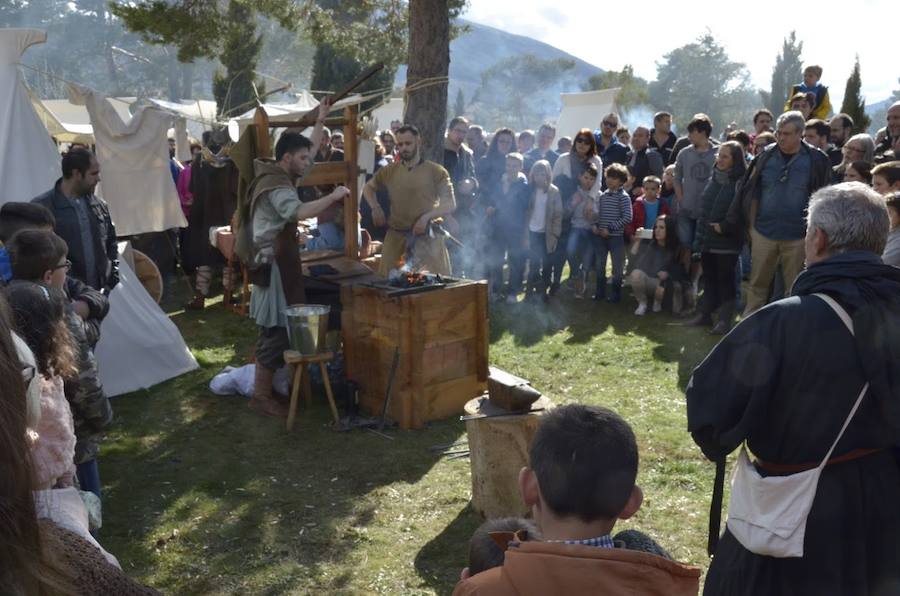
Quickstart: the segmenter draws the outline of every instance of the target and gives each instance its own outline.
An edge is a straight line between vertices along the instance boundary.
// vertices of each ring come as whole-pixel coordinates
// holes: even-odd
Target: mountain
[[[477,90],[481,85],[481,73],[501,60],[514,56],[531,54],[542,59],[566,59],[574,62],[575,66],[560,83],[554,92],[580,91],[591,76],[605,71],[550,45],[525,36],[512,34],[495,28],[459,18],[456,23],[469,29],[452,41],[450,46],[451,62],[449,72],[449,87],[448,98],[452,105],[458,89],[462,89],[467,101],[471,100]],[[395,87],[404,87],[406,79],[406,66],[402,65],[398,70],[395,82]]]

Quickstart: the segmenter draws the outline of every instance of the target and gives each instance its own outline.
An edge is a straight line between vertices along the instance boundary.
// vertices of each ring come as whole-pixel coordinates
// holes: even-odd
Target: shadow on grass
[[[447,424],[427,432],[393,432],[394,442],[367,432],[336,433],[329,429],[330,414],[319,396],[311,411],[302,410],[294,432],[288,434],[281,420],[261,418],[247,409],[245,397],[213,397],[205,389],[207,377],[202,370],[172,382],[155,396],[151,409],[144,394],[115,399],[119,428],[102,459],[104,475],[114,480],[105,486],[106,520],[102,538],[111,550],[149,576],[153,585],[175,593],[206,593],[224,588],[212,571],[231,570],[225,579],[245,589],[265,589],[265,593],[281,593],[296,585],[314,586],[331,591],[343,589],[350,576],[330,576],[337,562],[340,569],[353,569],[354,561],[347,556],[366,540],[365,531],[377,512],[365,496],[393,483],[416,484],[439,459],[427,446],[443,441],[450,442],[459,436],[459,426]],[[129,439],[117,436],[128,428]]]
[[[459,512],[456,518],[445,527],[442,532],[420,549],[415,559],[415,567],[420,578],[438,594],[452,594],[454,584],[458,581],[461,569],[467,564],[469,539],[483,521],[481,517],[470,504]]]
[[[113,399],[116,419],[101,457],[101,472],[105,480],[103,544],[125,562],[127,572],[170,594],[229,593],[282,594],[302,586],[332,593],[348,590],[361,555],[370,539],[366,533],[377,515],[376,499],[367,497],[397,483],[413,485],[431,470],[440,457],[427,447],[455,441],[463,431],[459,421],[436,423],[426,432],[392,432],[393,441],[361,430],[338,434],[330,429],[330,414],[319,390],[309,411],[301,404],[294,432],[286,432],[283,420],[260,417],[248,409],[246,397],[217,397],[208,390],[208,381],[226,364],[241,366],[252,353],[257,331],[253,324],[215,304],[200,312],[175,312],[171,315],[199,361],[200,369],[147,390]]]

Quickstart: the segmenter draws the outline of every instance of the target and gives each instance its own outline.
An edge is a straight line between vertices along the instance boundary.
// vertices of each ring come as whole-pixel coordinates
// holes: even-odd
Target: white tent
[[[403,122],[404,118],[404,112],[405,104],[403,98],[391,98],[390,100],[372,111],[372,117],[376,124],[378,130],[389,129],[392,121],[398,121]]]
[[[202,133],[213,128],[218,123],[217,116],[217,103],[213,100],[182,100],[178,102],[173,102],[150,98],[148,102],[183,119],[188,134],[195,139],[201,139]],[[184,156],[180,150],[177,156],[180,159],[188,159],[190,155]]]
[[[95,350],[101,380],[107,396],[115,396],[149,387],[198,368],[198,364],[190,352],[177,328],[150,296],[137,278],[129,264],[130,244],[123,242],[119,244],[120,260],[120,282],[109,295],[110,310],[101,327],[101,336]]]
[[[598,128],[602,119],[606,114],[616,111],[616,97],[620,89],[616,88],[596,91],[573,93],[560,93],[563,106],[559,117],[556,122],[557,132],[557,137],[567,136],[572,137],[582,128],[588,128],[592,129]]]
[[[97,157],[101,167],[101,192],[108,205],[118,236],[127,236],[150,232],[157,232],[187,225],[169,168],[167,132],[173,121],[173,115],[154,106],[139,107],[129,119],[123,119],[106,96],[89,88],[69,83],[67,90],[71,102],[86,106],[94,133]]]
[[[302,91],[297,94],[297,101],[293,103],[272,103],[262,104],[271,123],[277,123],[281,121],[296,121],[319,104],[318,100],[307,91]],[[257,108],[253,108],[229,121],[228,127],[229,135],[236,142],[247,126],[252,124]],[[334,104],[333,110],[338,110],[350,106],[359,104],[372,98],[355,94],[346,97]]]
[[[41,99],[31,94],[32,104],[38,116],[52,137],[62,143],[70,143],[77,142],[87,144],[94,144],[93,128],[90,123],[90,117],[85,106],[72,104],[68,99]],[[137,99],[133,97],[123,97],[121,98],[110,98],[110,103],[123,120],[131,117],[129,107]]]
[[[27,201],[51,188],[61,175],[60,157],[55,145],[34,110],[26,87],[17,67],[25,50],[32,45],[46,42],[46,33],[37,30],[23,29],[0,29],[0,204],[11,201]]]

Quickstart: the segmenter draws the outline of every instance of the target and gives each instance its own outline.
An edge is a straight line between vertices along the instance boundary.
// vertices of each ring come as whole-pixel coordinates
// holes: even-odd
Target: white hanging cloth
[[[103,94],[81,85],[69,84],[66,89],[72,104],[87,106],[96,142],[96,152],[101,168],[100,190],[109,207],[118,237],[188,226],[182,211],[174,182],[170,172],[167,133],[173,122],[173,116],[153,106],[138,108],[129,121],[125,122]]]
[[[61,175],[61,157],[46,128],[41,122],[35,111],[17,65],[26,49],[32,45],[44,43],[47,37],[46,32],[30,29],[0,29],[0,204],[14,201],[25,202],[49,190]]]

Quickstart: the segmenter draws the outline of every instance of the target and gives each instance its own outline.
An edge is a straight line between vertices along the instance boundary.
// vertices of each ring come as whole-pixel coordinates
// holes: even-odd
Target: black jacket
[[[444,152],[443,165],[448,172],[455,189],[457,184],[464,179],[475,179],[475,170],[473,153],[469,148],[462,144],[459,153],[449,149],[445,145]]]
[[[96,276],[99,280],[99,287],[93,288],[108,294],[119,281],[117,240],[115,228],[110,216],[108,205],[101,199],[92,194],[88,198],[91,220],[90,230],[80,230],[77,212],[71,201],[59,190],[61,178],[51,190],[33,199],[32,202],[43,205],[52,212],[56,220],[55,232],[66,241],[68,248],[68,257],[72,264],[70,275],[82,281],[88,280],[81,237],[85,232],[90,234],[94,248]]]
[[[759,201],[761,194],[761,174],[767,161],[779,150],[777,144],[772,144],[754,158],[749,165],[747,171],[737,188],[735,199],[732,204],[725,221],[727,228],[731,231],[739,231],[748,232],[751,221],[751,206],[754,201]],[[808,186],[808,192],[811,196],[816,190],[832,183],[833,173],[829,157],[823,152],[803,141],[800,149],[809,153],[811,161],[811,168]]]
[[[671,130],[668,134],[668,138],[661,148],[655,140],[655,129],[651,129],[650,134],[650,146],[658,151],[663,158],[663,162],[667,165],[674,162],[672,156],[672,152],[678,139],[676,135]]]
[[[693,247],[693,253],[714,251],[736,253],[740,252],[743,238],[741,234],[723,225],[721,234],[712,229],[709,224],[716,223],[722,224],[725,219],[735,197],[737,179],[730,179],[724,183],[716,180],[717,176],[715,172],[701,195],[701,212],[697,226]]]

